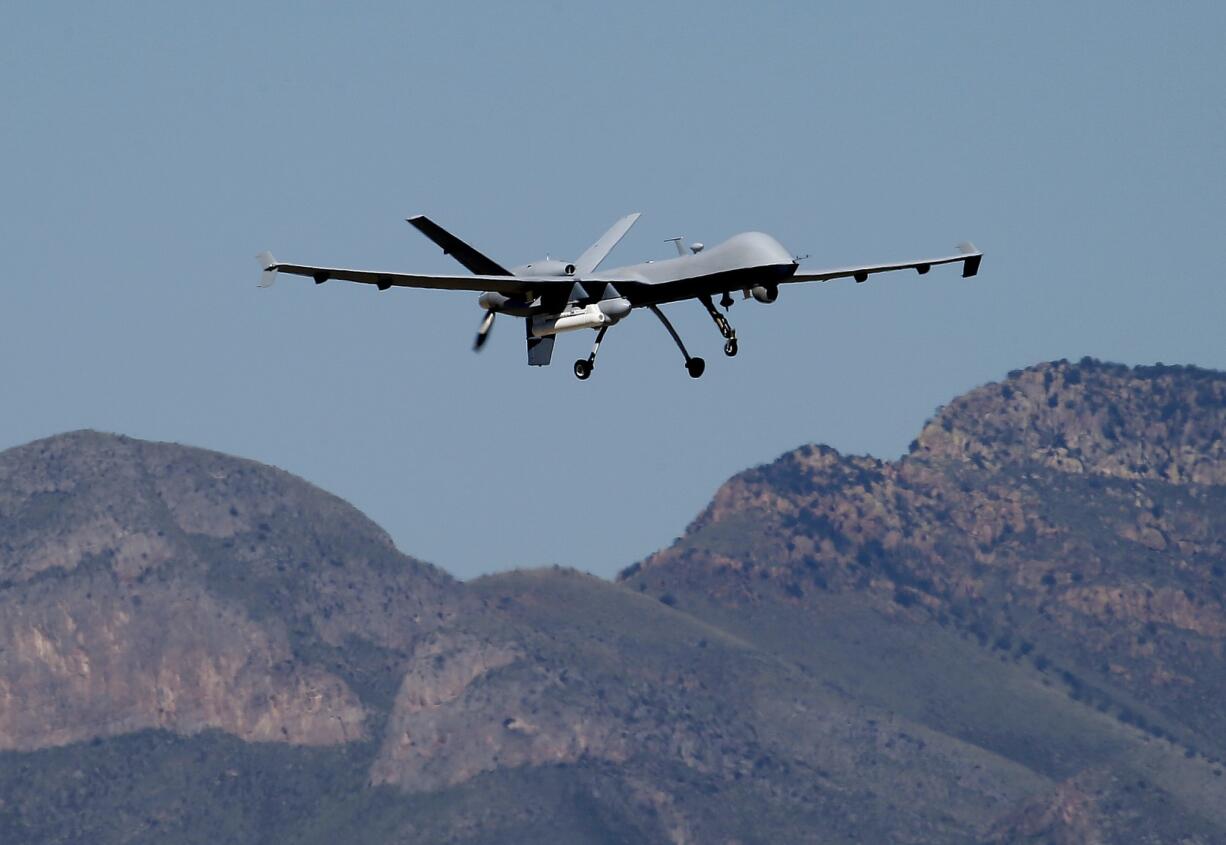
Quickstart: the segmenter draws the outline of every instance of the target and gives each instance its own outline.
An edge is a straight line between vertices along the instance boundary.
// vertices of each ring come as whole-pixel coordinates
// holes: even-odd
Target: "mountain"
[[[0,458],[0,609],[0,748],[23,751],[157,727],[184,733],[216,728],[249,741],[283,741],[306,746],[330,745],[369,733],[373,691],[387,687],[390,661],[417,638],[456,617],[466,602],[462,586],[444,573],[398,554],[386,534],[350,506],[278,470],[204,451],[80,431],[6,452]],[[361,641],[361,656],[346,646]]]
[[[901,460],[888,463],[810,445],[731,479],[674,545],[623,571],[620,581],[791,660],[854,696],[1017,762],[1054,783],[1049,797],[997,832],[1007,842],[1040,816],[1081,818],[1065,836],[1071,841],[1143,841],[1144,824],[1160,824],[1152,842],[1180,835],[1221,840],[1226,794],[1222,780],[1226,627],[1223,598],[1226,526],[1226,447],[1226,375],[1192,368],[1129,368],[1087,360],[1042,364],[971,392],[939,410]],[[1193,817],[1212,834],[1190,832]]]
[[[277,469],[208,451],[89,432],[65,434],[0,453],[0,841],[7,842],[538,842],[1224,842],[1226,801],[1222,772],[1223,603],[1226,375],[1188,368],[1127,368],[1089,361],[1040,365],[966,394],[938,412],[903,459],[888,463],[809,445],[729,480],[675,544],[626,569],[615,584],[561,568],[499,574],[464,583],[397,551],[382,531],[345,503]]]

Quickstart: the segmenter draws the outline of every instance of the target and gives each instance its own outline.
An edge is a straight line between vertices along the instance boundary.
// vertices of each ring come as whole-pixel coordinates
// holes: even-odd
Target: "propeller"
[[[496,313],[491,310],[486,312],[474,341],[473,350],[478,352],[482,348],[486,341],[495,319]]]
[[[594,271],[634,224],[641,215],[636,212],[620,219],[595,243],[584,252],[573,264],[565,265],[565,275],[574,278],[574,287],[583,292],[580,280]],[[479,351],[484,346],[495,319],[496,311],[508,302],[508,297],[500,293],[485,291],[478,302],[487,309],[473,344],[474,351]],[[410,222],[438,242],[438,238],[432,232],[436,227],[424,218],[411,218]],[[459,241],[449,242],[441,244],[446,252],[457,244],[482,259],[489,261]],[[511,275],[500,267],[493,265],[500,275]],[[266,267],[272,264],[271,256],[267,256]],[[529,321],[529,340],[533,340]],[[439,237],[448,237],[444,231]]]

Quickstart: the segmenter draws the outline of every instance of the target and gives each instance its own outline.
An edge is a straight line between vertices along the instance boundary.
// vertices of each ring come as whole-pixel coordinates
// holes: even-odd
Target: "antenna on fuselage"
[[[674,244],[679,256],[685,256],[691,254],[696,254],[702,251],[704,244],[700,242],[695,242],[689,246],[688,251],[685,245],[683,235],[677,237],[669,238],[664,242],[670,242]]]

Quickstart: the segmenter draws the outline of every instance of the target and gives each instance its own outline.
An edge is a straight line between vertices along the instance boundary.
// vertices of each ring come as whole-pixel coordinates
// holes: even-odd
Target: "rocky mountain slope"
[[[1040,365],[969,393],[939,411],[902,459],[892,464],[808,446],[731,479],[675,545],[622,572],[622,582],[785,655],[865,699],[1025,764],[1062,784],[1050,801],[1065,802],[1072,784],[1109,777],[1158,788],[1180,813],[1199,814],[1219,826],[1226,795],[1222,780],[1226,627],[1223,595],[1226,527],[1226,448],[1226,375],[1189,368],[1128,368],[1085,361]],[[1113,808],[1134,802],[1111,788],[1079,798],[1085,831],[1112,842]],[[1119,841],[1142,841],[1132,822]]]
[[[0,457],[0,748],[26,751],[155,727],[189,734],[213,727],[250,741],[281,741],[299,745],[330,745],[367,735],[370,706],[359,691],[387,670],[374,655],[401,653],[420,637],[456,617],[466,602],[460,585],[442,572],[400,556],[384,533],[349,506],[280,471],[203,451],[82,432],[31,444]],[[363,661],[333,660],[355,639],[371,654]]]
[[[675,545],[626,570],[617,585],[561,569],[508,573],[463,584],[396,551],[381,530],[344,503],[277,469],[201,450],[80,431],[0,453],[0,842],[282,841],[431,842],[1226,842],[1226,790],[1222,773],[1223,613],[1226,375],[1174,368],[1129,369],[1090,362],[1044,364],[972,392],[941,410],[902,460],[890,464],[809,446],[731,479]]]

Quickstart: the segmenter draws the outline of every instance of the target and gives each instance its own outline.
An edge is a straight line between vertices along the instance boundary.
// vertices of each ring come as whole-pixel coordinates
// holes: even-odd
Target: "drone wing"
[[[886,272],[909,269],[925,274],[935,265],[963,263],[963,278],[977,275],[983,254],[970,243],[959,244],[959,254],[892,263],[852,266],[811,271],[801,270],[791,271],[794,264],[780,264],[769,268],[777,273],[773,278],[761,278],[764,268],[730,271],[704,276],[657,282],[637,280],[608,280],[635,306],[657,305],[706,296],[712,296],[739,289],[748,297],[750,288],[757,285],[775,285],[783,283],[825,281],[841,278],[852,278],[859,282],[866,281],[869,275]]]
[[[813,271],[800,270],[784,281],[791,282],[826,281],[841,278],[853,278],[858,282],[864,282],[871,274],[907,269],[913,269],[922,274],[926,274],[933,266],[963,262],[963,277],[969,278],[977,274],[983,255],[971,243],[963,243],[958,245],[959,253],[955,255],[884,264],[854,266]]]
[[[278,272],[310,277],[318,284],[334,279],[374,285],[382,291],[392,287],[404,287],[482,292],[492,291],[527,299],[570,290],[574,282],[568,278],[495,275],[467,275],[461,276],[412,274],[302,265],[276,262],[269,253],[261,253],[259,258],[263,271],[260,287],[271,287]]]

